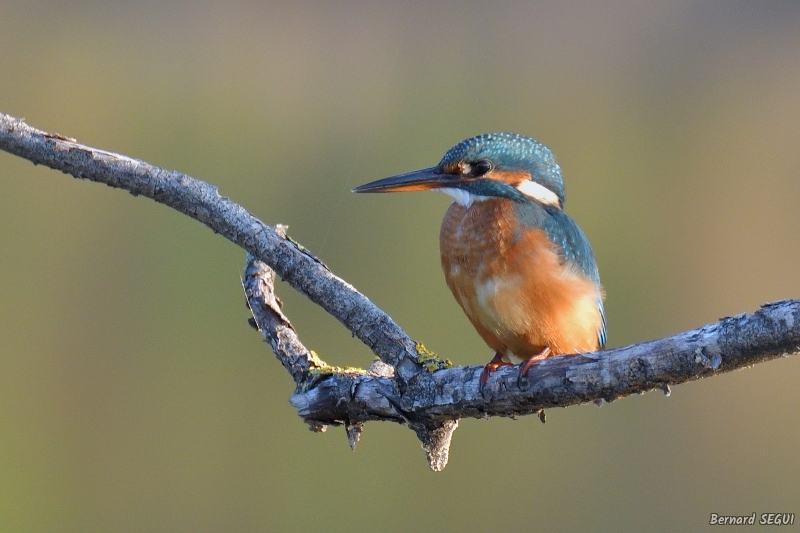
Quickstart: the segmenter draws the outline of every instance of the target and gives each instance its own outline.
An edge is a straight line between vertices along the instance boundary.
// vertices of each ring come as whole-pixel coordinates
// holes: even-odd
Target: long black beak
[[[427,190],[446,187],[454,187],[460,180],[460,176],[451,174],[446,174],[438,172],[436,167],[432,167],[385,178],[362,185],[352,189],[352,192],[361,193],[370,193],[403,192],[410,191]]]

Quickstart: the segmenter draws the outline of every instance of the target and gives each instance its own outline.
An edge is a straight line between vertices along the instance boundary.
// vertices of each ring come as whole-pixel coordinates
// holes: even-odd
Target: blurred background
[[[395,318],[412,337],[458,364],[482,364],[492,357],[448,292],[438,263],[438,227],[450,199],[438,193],[356,196],[348,190],[366,181],[435,164],[450,145],[478,133],[510,130],[535,137],[554,150],[566,178],[568,210],[592,240],[606,290],[610,347],[666,336],[783,299],[800,297],[800,5],[796,2],[407,2],[166,2],[2,0],[0,4],[0,111],[26,119],[30,125],[206,180],[269,224],[288,223],[291,235]],[[353,454],[340,427],[319,435],[309,432],[288,403],[293,383],[248,321],[239,279],[245,252],[191,220],[149,200],[61,174],[0,152],[0,531],[533,531],[677,531],[706,529],[710,513],[799,512],[798,468],[800,356],[672,388],[671,398],[655,392],[606,405],[550,410],[544,427],[535,417],[463,421],[455,435],[448,468],[434,475],[412,431],[397,425],[370,423]],[[282,283],[277,289],[303,341],[331,364],[367,366],[374,356],[338,323]]]

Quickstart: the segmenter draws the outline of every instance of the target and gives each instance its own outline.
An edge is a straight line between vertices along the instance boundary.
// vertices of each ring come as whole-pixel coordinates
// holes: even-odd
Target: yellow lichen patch
[[[356,367],[341,367],[328,365],[317,356],[317,354],[311,351],[312,366],[309,367],[308,376],[303,382],[299,384],[299,390],[304,391],[313,386],[321,380],[329,376],[336,375],[363,375],[367,373],[364,369]]]
[[[435,352],[429,350],[421,343],[417,343],[416,346],[418,361],[430,372],[446,368],[450,368],[453,366],[452,361],[440,359]]]
[[[364,369],[357,367],[349,367],[327,366],[321,367],[309,368],[309,374],[315,378],[326,375],[339,374],[367,374]]]
[[[310,353],[311,364],[309,370],[309,375],[316,379],[322,376],[336,374],[364,374],[367,372],[364,369],[356,367],[341,367],[329,365],[320,358],[317,353],[312,350]]]
[[[322,360],[315,351],[311,350],[310,353],[310,366],[313,368],[323,368],[328,367],[327,363]]]
[[[298,242],[296,241],[292,238],[287,235],[286,239],[296,246],[299,251],[304,252],[306,251],[306,248]]]

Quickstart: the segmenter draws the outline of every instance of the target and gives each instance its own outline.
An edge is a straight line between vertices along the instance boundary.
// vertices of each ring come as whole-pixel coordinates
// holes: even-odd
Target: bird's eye
[[[475,162],[472,166],[472,175],[478,177],[482,176],[489,172],[492,168],[492,163],[486,159]]]

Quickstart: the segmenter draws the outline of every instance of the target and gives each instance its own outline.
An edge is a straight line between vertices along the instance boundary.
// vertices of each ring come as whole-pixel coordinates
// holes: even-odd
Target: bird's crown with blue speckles
[[[439,164],[439,168],[443,169],[454,165],[461,161],[472,162],[484,159],[490,160],[498,169],[507,171],[524,170],[530,173],[532,179],[554,192],[560,198],[562,205],[565,197],[564,185],[560,169],[553,154],[546,146],[531,138],[519,134],[499,132],[479,135],[465,140],[457,144],[447,151]]]

